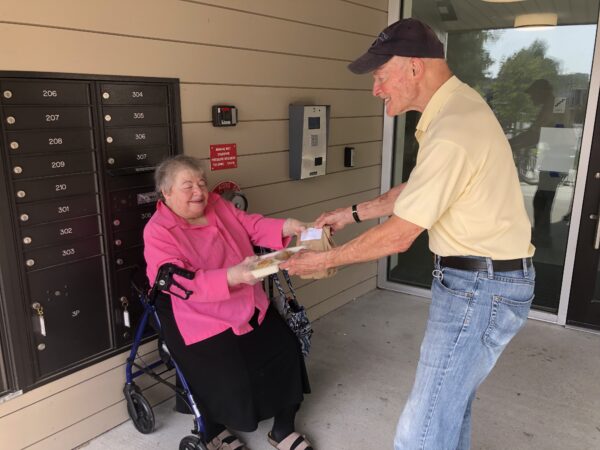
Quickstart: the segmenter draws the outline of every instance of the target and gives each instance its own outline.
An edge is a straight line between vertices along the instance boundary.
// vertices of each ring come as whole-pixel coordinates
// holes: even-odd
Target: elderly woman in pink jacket
[[[242,431],[255,431],[260,420],[275,417],[267,440],[278,449],[313,450],[306,437],[296,432],[294,422],[304,394],[310,392],[307,373],[297,339],[270,303],[259,281],[250,273],[250,265],[255,259],[253,245],[280,250],[289,243],[290,237],[303,231],[305,225],[294,219],[274,219],[255,214],[247,214],[208,190],[205,176],[198,159],[180,155],[161,162],[155,173],[157,191],[163,196],[144,231],[145,254],[148,278],[153,281],[161,264],[172,263],[195,273],[193,281],[177,277],[178,282],[193,293],[187,301],[174,297],[167,301],[157,301],[157,309],[162,323],[165,342],[186,377],[204,418],[206,431],[205,439],[209,450],[247,450],[246,446],[227,428]]]

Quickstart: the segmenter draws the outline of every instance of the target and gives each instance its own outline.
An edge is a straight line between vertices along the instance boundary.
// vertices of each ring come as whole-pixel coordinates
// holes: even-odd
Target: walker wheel
[[[181,440],[179,446],[179,450],[207,450],[206,446],[198,436],[188,435]]]
[[[129,398],[127,401],[127,407],[129,415],[131,418],[136,429],[143,434],[148,434],[154,432],[155,420],[151,405],[149,403],[142,394],[133,389],[129,394]]]

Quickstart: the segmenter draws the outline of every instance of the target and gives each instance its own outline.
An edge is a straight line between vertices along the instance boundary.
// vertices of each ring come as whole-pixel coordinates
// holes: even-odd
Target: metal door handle
[[[600,218],[599,220],[600,214],[600,206],[599,204],[599,209],[597,214],[596,215],[597,222],[595,235],[594,244],[594,249],[599,251],[600,247]]]

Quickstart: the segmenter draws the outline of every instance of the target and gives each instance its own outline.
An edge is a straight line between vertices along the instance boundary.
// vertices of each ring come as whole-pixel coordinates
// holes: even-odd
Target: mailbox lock
[[[22,198],[24,198],[26,196],[26,192],[22,190],[19,190],[17,193],[17,197]]]
[[[118,265],[122,265],[124,264],[124,260],[122,258],[118,258],[116,261],[117,266]]]
[[[29,218],[28,214],[21,214],[20,219],[23,222],[25,222],[29,220]]]
[[[19,148],[19,143],[17,141],[14,141],[10,142],[10,145],[11,149],[15,150]]]
[[[14,117],[13,116],[9,116],[6,118],[6,122],[11,125],[15,123],[16,121]]]
[[[107,144],[108,143],[112,143],[113,142],[113,138],[110,136],[109,135],[106,139]]]
[[[103,99],[108,99],[110,98],[110,94],[108,92],[104,92],[102,95]]]
[[[106,122],[110,122],[112,118],[112,117],[108,114],[104,116],[104,118]]]
[[[114,242],[115,245],[117,246],[121,246],[122,244],[122,240],[120,239],[116,239]]]
[[[108,164],[113,165],[115,163],[115,159],[114,158],[110,158],[107,160]]]
[[[32,238],[28,236],[27,236],[23,238],[23,243],[28,245],[32,243]]]
[[[29,259],[26,261],[26,265],[29,267],[31,267],[35,265],[35,260],[33,259]]]
[[[22,167],[18,166],[16,166],[13,168],[13,172],[16,174],[21,174],[23,171]]]
[[[12,98],[12,94],[13,95],[11,91],[9,90],[5,90],[3,93],[4,98],[8,99]]]
[[[128,305],[128,298],[125,296],[121,296],[120,299],[119,299],[122,305]]]
[[[46,347],[44,343],[40,343],[37,347],[37,348],[39,351],[43,351],[45,348]]]
[[[113,222],[113,225],[116,226],[120,226],[121,223],[119,219],[115,219]]]

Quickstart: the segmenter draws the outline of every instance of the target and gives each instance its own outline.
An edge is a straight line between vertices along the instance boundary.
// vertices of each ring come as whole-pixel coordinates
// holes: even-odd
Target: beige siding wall
[[[164,77],[180,78],[185,153],[208,160],[209,144],[237,143],[239,159],[237,169],[208,173],[211,186],[224,179],[240,183],[250,202],[250,210],[277,217],[294,217],[312,221],[320,212],[371,198],[379,193],[381,168],[382,104],[370,94],[370,76],[354,76],[346,70],[347,63],[367,48],[387,20],[387,0],[216,0],[212,1],[176,0],[3,0],[0,4],[0,70],[14,70]],[[5,449],[35,448],[54,449],[72,448],[128,419],[121,390],[124,379],[123,364],[127,355],[119,355],[6,402],[0,405],[0,448]],[[291,181],[288,176],[288,107],[290,103],[331,104],[331,125],[326,176],[302,181]],[[376,263],[343,268],[336,277],[320,281],[296,280],[300,297],[314,320],[375,287]],[[234,103],[239,109],[239,126],[222,129],[211,127],[210,106],[219,103]],[[151,401],[160,402],[173,394],[151,381],[141,381]],[[347,241],[373,224],[366,223],[344,230],[335,237],[340,242]],[[356,147],[355,168],[343,168],[343,149],[347,144]],[[148,343],[143,349],[151,359],[154,346]]]

